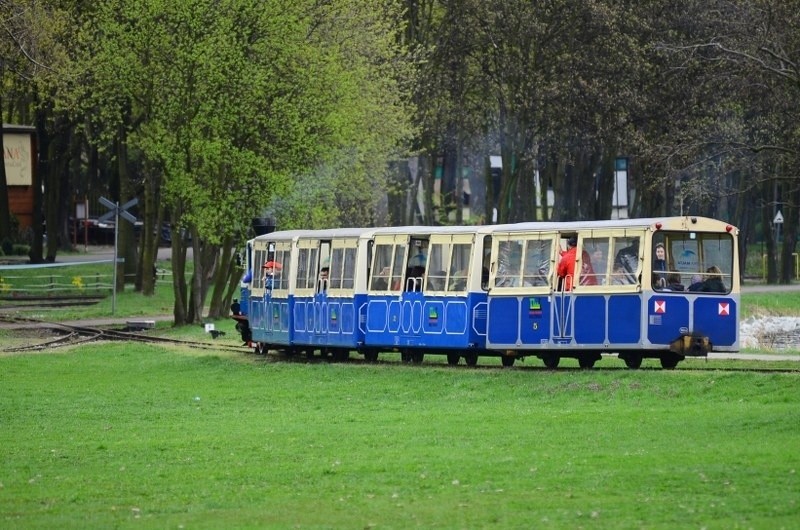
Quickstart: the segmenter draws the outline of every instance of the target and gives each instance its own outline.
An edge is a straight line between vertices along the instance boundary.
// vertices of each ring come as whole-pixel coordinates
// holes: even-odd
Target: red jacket
[[[571,290],[573,285],[575,264],[576,261],[577,247],[571,247],[562,253],[556,271],[560,278],[565,278],[564,290]],[[586,251],[582,251],[582,261],[580,285],[596,285],[597,281],[591,264],[590,257]]]

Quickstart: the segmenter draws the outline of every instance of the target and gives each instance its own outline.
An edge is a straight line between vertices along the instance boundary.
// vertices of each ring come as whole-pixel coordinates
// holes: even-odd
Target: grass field
[[[439,528],[793,528],[800,522],[800,398],[798,373],[748,373],[736,371],[658,370],[471,370],[429,366],[275,363],[251,355],[221,354],[115,343],[87,345],[61,354],[0,356],[0,528]]]
[[[442,358],[427,357],[424,366],[405,366],[393,359],[376,365],[274,362],[274,357],[133,344],[97,343],[43,354],[0,355],[0,528],[468,528],[797,528],[800,524],[800,367],[792,361],[769,364],[774,371],[747,372],[760,363],[743,361],[686,361],[673,371],[657,370],[658,362],[646,360],[641,371],[624,370],[622,361],[604,358],[593,371],[580,370],[568,359],[558,371],[545,370],[535,358],[514,369],[451,369]],[[784,292],[742,295],[742,315],[800,315],[800,294]],[[117,316],[128,317],[171,313],[171,287],[161,285],[152,299],[128,291],[117,296]],[[27,311],[27,315],[54,320],[110,316],[109,298],[98,305],[69,310]],[[172,329],[165,322],[157,332],[189,340],[211,340],[198,325]],[[32,338],[0,330],[3,348],[29,342]],[[218,343],[239,344],[230,319],[215,324],[227,333]]]

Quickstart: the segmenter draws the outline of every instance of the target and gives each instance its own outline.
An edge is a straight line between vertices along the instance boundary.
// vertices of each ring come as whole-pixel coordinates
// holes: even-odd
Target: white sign
[[[33,165],[32,152],[32,136],[28,134],[20,134],[4,133],[3,137],[4,149],[3,156],[6,172],[7,186],[28,186],[32,185],[32,169]]]
[[[784,219],[780,210],[776,213],[776,214],[773,220],[773,224],[780,224],[784,223]]]

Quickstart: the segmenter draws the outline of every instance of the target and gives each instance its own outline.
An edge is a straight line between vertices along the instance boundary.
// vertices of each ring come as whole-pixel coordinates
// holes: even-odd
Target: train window
[[[670,273],[667,277],[672,280],[673,285],[660,286],[654,283],[654,287],[671,290],[685,290],[701,293],[727,293],[732,289],[733,255],[733,237],[727,234],[703,233],[662,232],[654,240],[654,248],[660,241],[666,249],[666,260]]]
[[[492,242],[492,236],[485,236],[483,240],[482,258],[481,279],[481,288],[485,290],[488,289],[490,273],[489,267],[491,262]]]
[[[610,283],[608,276],[609,268],[609,262],[611,254],[609,251],[610,245],[610,237],[592,237],[584,238],[582,242],[583,254],[583,263],[587,263],[591,266],[583,266],[581,270],[580,285],[609,285]]]
[[[614,258],[613,267],[609,277],[611,285],[628,285],[637,284],[640,271],[640,243],[641,237],[637,235],[635,236],[619,236],[611,238],[611,246],[610,253],[614,252]]]
[[[470,244],[455,244],[451,246],[452,252],[450,258],[448,289],[447,290],[451,292],[466,291],[472,245]]]
[[[495,287],[517,287],[521,286],[520,276],[522,257],[522,241],[498,241],[497,273],[495,276]]]
[[[376,244],[373,248],[373,265],[372,269],[373,273],[370,285],[370,289],[376,291],[384,291],[388,290],[390,284],[392,260],[393,249],[393,245],[387,244]]]
[[[255,267],[256,269],[253,274],[252,284],[254,289],[260,289],[264,287],[263,266],[266,260],[266,249],[256,249],[255,254]]]
[[[328,279],[329,277],[330,287],[332,289],[340,289],[342,286],[342,276],[344,265],[344,248],[336,248],[332,250],[331,255]]]
[[[395,244],[393,262],[391,272],[390,289],[393,291],[398,291],[402,290],[406,269],[405,263],[406,255],[406,245],[402,243]]]
[[[282,250],[276,250],[274,260],[279,265],[274,269],[273,282],[273,290],[288,290],[289,286],[288,284],[290,261],[290,252],[287,250],[280,249]]]
[[[316,249],[304,248],[300,248],[298,255],[298,271],[296,283],[296,289],[304,289],[309,288],[308,280],[309,272],[313,267],[313,261],[311,261],[312,255],[315,257]]]
[[[342,281],[342,289],[354,289],[354,282],[356,266],[356,248],[345,248]]]
[[[538,286],[549,285],[550,281],[552,246],[552,239],[538,240],[535,239],[526,241],[525,247],[523,268],[523,285],[530,286]]]
[[[447,276],[446,269],[450,251],[450,245],[441,243],[432,243],[430,246],[430,253],[428,263],[428,268],[426,278],[425,291],[444,291],[447,284]]]

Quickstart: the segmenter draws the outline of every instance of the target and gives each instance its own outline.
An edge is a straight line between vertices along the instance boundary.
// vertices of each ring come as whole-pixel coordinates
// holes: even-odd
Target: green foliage
[[[797,374],[689,371],[470,370],[424,367],[270,363],[239,354],[206,353],[127,344],[86,345],[62,355],[17,355],[0,357],[0,382],[6,398],[1,409],[0,518],[8,524],[28,528],[140,527],[145,528],[423,527],[427,528],[628,527],[792,527],[797,515],[798,453],[798,412]]]

